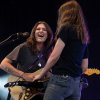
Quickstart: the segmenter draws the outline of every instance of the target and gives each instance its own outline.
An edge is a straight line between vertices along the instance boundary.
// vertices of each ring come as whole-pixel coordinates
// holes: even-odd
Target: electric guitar
[[[50,78],[46,78],[40,81],[32,82],[25,81],[24,79],[14,76],[11,75],[8,79],[8,83],[4,85],[4,87],[8,87],[8,88],[10,91],[10,93],[13,99],[16,100],[30,100],[34,97],[39,94],[43,94],[44,91],[48,82],[48,79]],[[34,75],[38,75],[41,71],[43,69],[40,69],[35,72],[34,71]]]
[[[43,93],[44,87],[45,86],[42,86],[48,82],[48,78],[45,79],[37,82],[28,82],[24,80],[21,78],[14,76],[10,76],[8,79],[8,83],[4,85],[6,86],[3,87],[8,87],[12,96],[14,100],[30,100],[31,99],[36,95],[40,93]],[[100,70],[95,68],[88,68],[83,74],[90,76],[91,75],[95,74],[100,75]],[[34,71],[34,75],[38,75],[41,71],[43,69],[40,69],[35,72]]]
[[[100,75],[100,70],[96,68],[89,68],[82,74],[85,75],[90,76],[94,74],[99,75]],[[86,78],[82,77],[80,81],[82,85],[82,89],[89,87],[88,86],[88,80]]]

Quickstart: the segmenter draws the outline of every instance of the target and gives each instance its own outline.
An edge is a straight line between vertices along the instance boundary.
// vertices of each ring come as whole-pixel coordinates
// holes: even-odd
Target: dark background
[[[32,28],[37,21],[43,20],[47,22],[50,25],[54,32],[55,32],[56,28],[57,16],[57,11],[60,5],[66,1],[68,0],[0,0],[0,43],[11,35],[16,33],[19,32],[24,32],[26,31],[30,33]],[[91,68],[95,68],[100,69],[100,58],[99,60],[100,52],[100,45],[99,47],[100,39],[100,7],[99,0],[77,0],[80,4],[82,6],[85,17],[88,27],[91,40],[90,44],[89,45],[89,67]],[[88,79],[89,85],[89,87],[83,90],[82,91],[82,99],[80,100],[100,100],[100,75],[97,75],[96,74],[89,76],[84,76]],[[0,61],[16,46],[20,43],[23,42],[23,39],[19,39],[18,41],[12,42],[8,44],[2,46],[1,44],[0,46]],[[1,70],[0,71],[0,76],[2,76],[6,74],[6,73]]]

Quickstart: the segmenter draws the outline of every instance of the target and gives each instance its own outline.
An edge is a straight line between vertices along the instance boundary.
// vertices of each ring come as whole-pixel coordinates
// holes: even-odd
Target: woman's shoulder
[[[23,48],[28,47],[28,46],[27,42],[24,42],[20,44],[19,43],[18,47]]]

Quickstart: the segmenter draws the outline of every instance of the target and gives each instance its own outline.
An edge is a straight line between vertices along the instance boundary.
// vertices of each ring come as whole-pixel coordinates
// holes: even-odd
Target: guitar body
[[[39,88],[37,87],[38,83],[38,82],[36,84],[37,85],[35,85],[31,87],[30,86],[28,87],[22,86],[18,86],[17,84],[13,86],[13,85],[9,87],[8,88],[13,99],[14,100],[37,100],[35,98],[38,96],[41,96],[38,98],[42,98],[43,94],[44,94],[45,86],[45,84],[46,86],[48,82],[48,78],[45,79],[40,81],[39,82],[42,82],[40,83],[44,86],[41,88],[40,86]],[[18,81],[23,81],[21,82],[26,81],[21,78],[15,76],[11,76],[8,78],[8,82],[13,83],[17,82]],[[34,71],[34,75],[36,75],[40,73],[41,69],[35,72]],[[41,100],[43,99],[38,99]],[[32,99],[33,97],[34,99]]]
[[[96,68],[88,68],[84,73],[85,75],[90,76],[94,74],[99,75],[100,75],[100,70]]]
[[[16,100],[25,100],[23,99],[25,91],[24,87],[20,86],[14,86],[12,87],[7,88],[10,90],[10,93],[13,99]],[[11,76],[8,78],[8,82],[14,82],[20,78],[15,76]],[[22,79],[19,80],[22,81]],[[22,99],[19,99],[20,98]]]
[[[35,87],[36,86],[31,87],[19,86],[16,84],[16,85],[8,87],[8,88],[10,91],[11,97],[12,95],[13,100],[42,100],[44,92],[43,89],[45,87],[41,88],[37,88],[37,86]],[[84,73],[84,74],[89,76],[93,74],[95,74],[100,75],[100,70],[94,68],[92,69],[91,68],[87,69]],[[11,76],[8,78],[8,82],[12,82],[13,83],[17,81],[26,81],[21,78],[15,76]],[[41,71],[41,69],[37,70],[35,73],[34,71],[34,75],[36,75],[40,73]],[[48,78],[40,81],[43,83],[46,83],[47,85],[48,79]]]

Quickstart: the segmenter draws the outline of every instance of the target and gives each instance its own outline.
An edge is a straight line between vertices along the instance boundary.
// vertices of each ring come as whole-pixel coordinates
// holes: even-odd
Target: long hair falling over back
[[[39,24],[44,24],[46,28],[48,36],[47,35],[47,39],[44,44],[45,45],[44,48],[45,46],[44,50],[45,49],[49,46],[50,46],[51,43],[53,39],[53,33],[51,27],[44,21],[40,21],[36,23],[32,29],[30,37],[27,39],[27,43],[28,43],[32,50],[32,51],[37,52],[38,51],[36,47],[36,43],[35,34],[36,29]]]
[[[84,17],[82,10],[79,4],[74,0],[71,0],[65,3],[59,8],[58,12],[58,16],[57,29],[56,33],[59,33],[60,30],[64,25],[73,26],[71,27],[77,31],[77,35],[80,40],[81,38],[82,43],[86,43],[86,45],[89,41],[89,37],[87,28]]]

